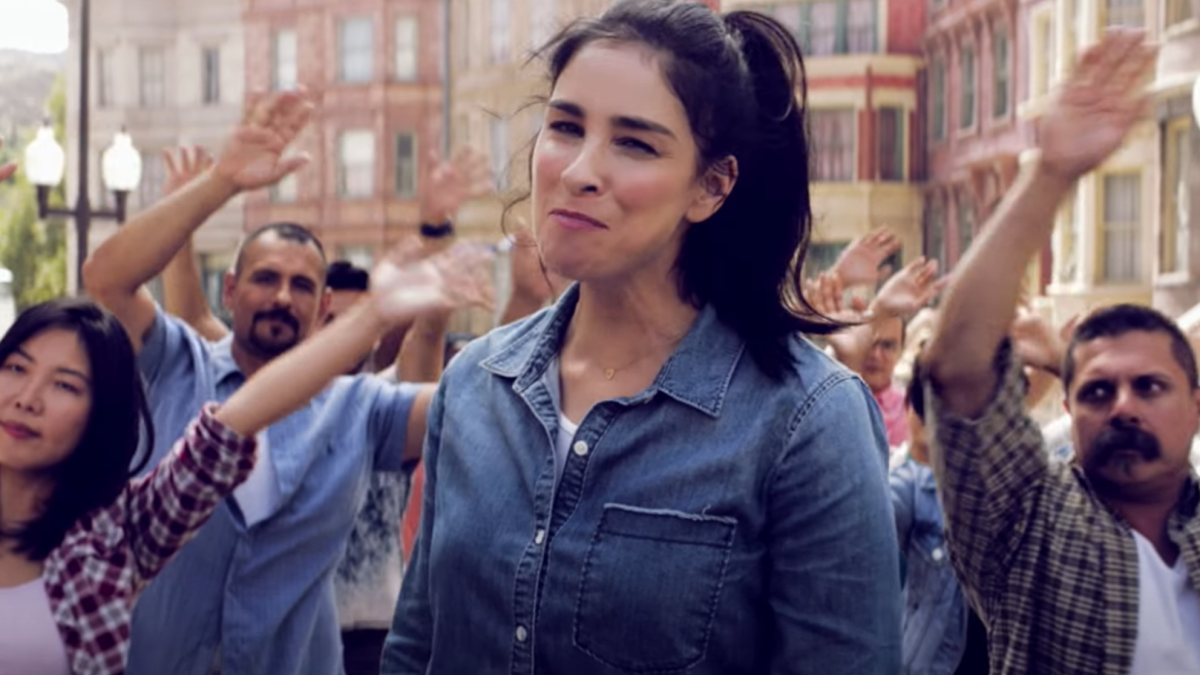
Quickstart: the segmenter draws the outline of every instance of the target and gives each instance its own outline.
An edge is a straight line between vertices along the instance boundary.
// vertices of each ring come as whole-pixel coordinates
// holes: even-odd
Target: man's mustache
[[[1135,451],[1144,461],[1154,461],[1162,456],[1161,445],[1155,436],[1137,427],[1126,424],[1114,424],[1105,428],[1092,442],[1088,461],[1094,466],[1101,466],[1108,463],[1119,451]]]
[[[299,323],[287,310],[281,309],[275,309],[256,313],[253,318],[254,323],[273,320],[278,321],[287,325],[295,332],[299,333]]]

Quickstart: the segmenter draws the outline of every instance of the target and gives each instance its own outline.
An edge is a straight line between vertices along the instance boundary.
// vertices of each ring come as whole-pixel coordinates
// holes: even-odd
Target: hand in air
[[[290,91],[270,94],[248,104],[242,123],[225,145],[215,163],[214,174],[239,190],[250,190],[272,185],[309,162],[308,156],[283,157],[285,152],[307,125],[314,104],[303,91]]]
[[[494,254],[489,246],[465,242],[434,252],[414,238],[403,241],[372,272],[371,296],[382,319],[390,325],[401,324],[426,314],[451,312],[464,307],[475,306],[491,309],[495,301],[495,293],[491,278]]]

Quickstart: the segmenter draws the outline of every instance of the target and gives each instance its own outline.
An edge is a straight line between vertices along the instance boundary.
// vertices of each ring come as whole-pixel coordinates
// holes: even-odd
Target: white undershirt
[[[572,422],[560,411],[558,415],[559,420],[555,451],[556,486],[560,482],[565,470],[565,465],[572,442],[579,426]]]
[[[250,527],[272,515],[277,508],[281,497],[278,481],[271,458],[266,429],[256,436],[256,460],[252,471],[246,481],[235,489],[233,494],[242,513],[246,526]]]
[[[0,675],[70,675],[71,671],[62,637],[53,616],[43,581],[40,577],[30,582],[13,588],[0,588]]]
[[[1190,584],[1186,565],[1181,555],[1173,567],[1168,567],[1150,542],[1140,534],[1133,532],[1138,551],[1139,577],[1138,628],[1131,675],[1194,675],[1200,672],[1200,596]]]

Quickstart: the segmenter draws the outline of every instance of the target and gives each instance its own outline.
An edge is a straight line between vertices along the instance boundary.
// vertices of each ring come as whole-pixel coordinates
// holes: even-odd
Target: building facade
[[[248,91],[279,91],[304,86],[317,104],[308,128],[296,142],[295,152],[307,152],[313,161],[272,189],[245,196],[244,219],[249,229],[276,221],[297,222],[313,229],[322,240],[331,258],[344,258],[370,269],[379,254],[406,233],[414,233],[419,221],[418,193],[433,166],[431,151],[441,150],[442,40],[440,3],[423,0],[245,0],[244,27],[247,45],[245,83]]]
[[[1053,243],[1053,267],[1046,293],[1058,321],[1095,307],[1118,302],[1150,303],[1158,266],[1157,224],[1162,203],[1160,196],[1160,128],[1169,125],[1150,120],[1133,131],[1125,144],[1098,170],[1084,177],[1058,215]],[[1160,35],[1165,5],[1147,0],[1044,0],[1028,7],[1029,30],[1033,41],[1029,61],[1034,84],[1022,108],[1022,117],[1032,123],[1041,115],[1051,89],[1062,78],[1081,51],[1098,40],[1109,26],[1136,26],[1145,28],[1153,41]]]
[[[903,241],[903,261],[921,255],[923,249],[921,181],[923,177],[921,111],[918,90],[922,64],[921,37],[925,22],[926,0],[783,0],[767,5],[760,1],[724,0],[723,9],[752,9],[771,14],[794,33],[806,58],[810,152],[813,160],[811,193],[814,229],[806,270],[809,275],[832,264],[842,249],[853,239],[883,225],[891,227]]]
[[[185,144],[199,144],[215,152],[239,119],[242,111],[244,58],[240,0],[209,0],[200,3],[181,0],[109,0],[91,3],[90,97],[89,194],[95,206],[111,206],[111,197],[103,188],[100,172],[100,157],[120,128],[127,127],[143,157],[143,174],[139,188],[130,198],[129,206],[133,213],[159,200],[166,172],[161,152]],[[241,203],[235,203],[222,210],[200,229],[195,239],[208,285],[227,265],[244,227]],[[76,133],[80,111],[79,88],[79,1],[68,0],[71,36],[68,57],[68,173],[77,165],[80,149]],[[91,251],[116,229],[114,222],[93,220],[91,234]],[[69,238],[70,260],[76,255],[73,236]],[[75,286],[74,265],[68,265],[71,287]]]
[[[1191,208],[1192,204],[1200,205],[1200,133],[1193,112],[1192,91],[1200,71],[1200,4],[1189,0],[1165,0],[1160,20],[1162,45],[1154,86],[1156,105],[1155,120],[1159,134],[1158,190],[1159,205],[1152,215],[1157,216],[1154,234],[1157,253],[1155,257],[1152,299],[1154,306],[1173,316],[1178,316],[1200,303],[1200,214]]]
[[[922,47],[927,58],[925,115],[928,155],[928,171],[925,198],[926,254],[943,262],[943,269],[951,269],[968,249],[980,227],[1016,179],[1022,150],[1028,145],[1028,125],[1018,114],[1018,103],[1027,86],[1019,55],[1027,51],[1027,32],[1021,29],[1019,0],[934,0]]]

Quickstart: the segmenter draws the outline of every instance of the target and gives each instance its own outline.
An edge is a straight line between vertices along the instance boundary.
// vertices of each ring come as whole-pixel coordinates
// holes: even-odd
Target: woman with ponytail
[[[551,90],[531,161],[532,218],[539,254],[547,270],[577,282],[553,308],[476,340],[448,367],[431,408],[421,526],[384,654],[384,674],[551,673],[582,675],[623,673],[889,675],[899,672],[900,622],[899,558],[884,472],[887,445],[880,416],[865,385],[800,336],[837,330],[803,300],[800,270],[811,228],[802,58],[793,37],[774,20],[748,11],[719,16],[701,4],[666,0],[620,0],[601,17],[572,23],[544,49]]]

